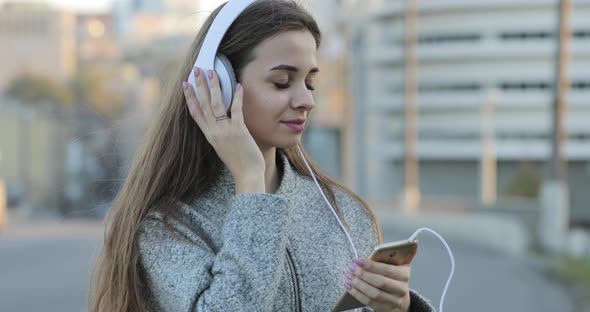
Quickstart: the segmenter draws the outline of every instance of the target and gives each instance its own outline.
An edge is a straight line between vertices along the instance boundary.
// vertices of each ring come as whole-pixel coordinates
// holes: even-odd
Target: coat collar
[[[283,149],[277,148],[276,156],[277,168],[280,178],[279,186],[274,195],[287,195],[297,191],[303,184],[309,181],[300,175],[292,165],[289,160]],[[232,192],[228,194],[235,194],[235,182],[228,168],[223,163],[221,169],[213,188],[214,191],[223,189],[226,192]]]

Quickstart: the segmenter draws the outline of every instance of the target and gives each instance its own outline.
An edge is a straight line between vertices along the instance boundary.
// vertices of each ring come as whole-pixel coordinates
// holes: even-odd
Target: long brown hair
[[[148,213],[155,209],[161,210],[166,218],[172,215],[178,202],[191,202],[210,188],[223,165],[216,153],[190,115],[181,89],[182,83],[190,73],[207,31],[223,5],[209,16],[197,35],[180,70],[168,86],[159,115],[148,131],[144,142],[137,151],[127,179],[115,200],[105,221],[107,225],[103,245],[94,269],[90,293],[90,312],[137,311],[149,310],[148,292],[144,286],[139,268],[139,252],[137,246],[138,229]],[[246,9],[234,22],[221,42],[220,52],[227,56],[235,70],[239,82],[242,70],[253,58],[252,51],[262,41],[281,32],[292,30],[308,30],[314,37],[318,48],[322,34],[312,16],[293,0],[259,0]],[[380,228],[375,216],[364,200],[323,173],[304,151],[317,179],[337,213],[342,215],[336,204],[333,188],[339,188],[351,196],[364,206],[373,219],[380,243],[382,241]],[[285,154],[298,173],[309,177],[308,170],[295,147],[284,149]],[[192,174],[178,174],[182,172]]]

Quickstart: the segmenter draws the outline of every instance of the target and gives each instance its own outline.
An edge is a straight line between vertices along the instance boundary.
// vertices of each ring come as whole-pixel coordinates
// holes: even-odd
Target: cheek
[[[246,97],[245,95],[243,106],[244,121],[249,130],[253,135],[258,136],[265,133],[272,132],[273,124],[279,120],[277,120],[278,116],[276,111],[273,107],[271,99],[260,97]]]
[[[271,92],[267,92],[263,94],[244,94],[243,110],[244,118],[247,124],[256,121],[265,121],[265,124],[275,122],[279,122],[287,100],[283,99],[284,95]]]

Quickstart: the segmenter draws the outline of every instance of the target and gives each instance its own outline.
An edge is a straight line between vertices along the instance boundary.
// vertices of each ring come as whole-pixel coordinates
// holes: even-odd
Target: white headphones
[[[233,0],[226,3],[215,18],[206,35],[196,60],[193,67],[198,67],[205,71],[212,69],[217,73],[220,84],[223,101],[227,112],[230,110],[234,94],[236,90],[236,77],[233,68],[225,55],[217,52],[221,41],[235,19],[248,7],[257,0]],[[192,71],[186,81],[192,85],[196,95],[196,87],[194,78]],[[206,77],[207,83],[209,86],[209,79],[207,75],[203,75]]]
[[[223,100],[226,110],[230,110],[236,85],[236,77],[233,69],[227,57],[217,51],[223,37],[234,21],[238,16],[256,0],[230,0],[224,6],[214,20],[206,35],[196,60],[193,67],[198,67],[204,70],[214,69],[218,75],[221,87]],[[298,150],[319,190],[327,204],[328,204],[339,223],[350,243],[355,256],[358,259],[358,254],[354,244],[350,235],[325,195],[298,144]],[[196,87],[194,77],[191,71],[187,80],[193,87],[196,93]],[[205,75],[208,84],[209,86],[209,78]]]

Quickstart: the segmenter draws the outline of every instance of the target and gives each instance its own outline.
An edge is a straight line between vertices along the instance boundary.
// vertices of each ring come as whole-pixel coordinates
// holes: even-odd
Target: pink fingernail
[[[242,90],[241,89],[242,87],[240,83],[239,82],[236,86],[236,91]]]
[[[350,272],[346,272],[345,275],[349,280],[352,280],[354,277],[352,273]]]
[[[195,77],[198,77],[200,74],[200,69],[197,67],[194,68]]]
[[[347,290],[351,290],[352,289],[351,285],[347,282],[346,283],[345,281],[344,286]]]
[[[350,271],[354,272],[356,270],[357,266],[355,263],[351,263],[349,266]]]
[[[212,79],[213,77],[213,71],[212,70],[208,70],[208,75],[209,79]]]
[[[182,87],[185,92],[188,88],[188,84],[187,83],[183,81],[182,83]]]
[[[361,267],[362,267],[366,264],[366,260],[365,260],[361,258],[357,259],[355,259],[354,262]]]

